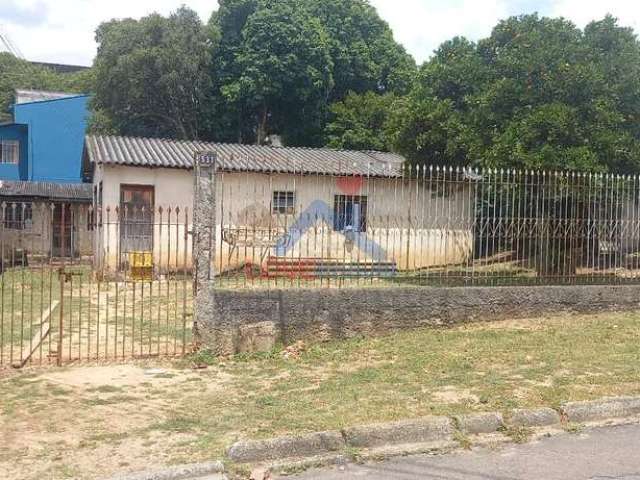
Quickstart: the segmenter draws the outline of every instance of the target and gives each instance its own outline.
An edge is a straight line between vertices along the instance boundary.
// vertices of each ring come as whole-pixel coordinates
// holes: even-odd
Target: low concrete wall
[[[425,326],[439,326],[467,322],[540,316],[546,314],[570,311],[588,313],[614,309],[640,309],[640,286],[613,286],[475,287],[437,288],[422,287],[392,288],[299,289],[266,291],[235,291],[211,289],[209,298],[212,317],[205,319],[206,325],[200,325],[208,334],[205,343],[221,354],[226,354],[268,348],[278,341],[288,345],[299,340],[322,341],[330,339],[379,334],[398,329],[408,329]]]

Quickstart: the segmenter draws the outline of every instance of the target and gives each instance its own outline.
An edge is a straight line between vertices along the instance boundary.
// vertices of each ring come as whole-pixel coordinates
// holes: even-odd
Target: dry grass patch
[[[558,404],[563,401],[589,399],[612,395],[640,394],[640,313],[621,313],[591,316],[571,315],[527,321],[478,324],[448,329],[430,329],[402,332],[379,338],[355,339],[312,346],[298,358],[286,360],[277,353],[239,357],[214,362],[207,370],[190,370],[188,362],[159,364],[137,363],[122,365],[52,369],[14,374],[1,379],[0,418],[5,446],[0,450],[0,477],[17,479],[98,478],[115,472],[220,458],[228,445],[239,438],[257,438],[429,415],[454,414]],[[513,432],[517,438],[527,432]]]

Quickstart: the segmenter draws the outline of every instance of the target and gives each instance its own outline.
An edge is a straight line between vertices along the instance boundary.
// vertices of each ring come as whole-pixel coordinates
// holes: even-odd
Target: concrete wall
[[[219,173],[217,177],[216,217],[218,221],[216,267],[219,273],[248,264],[264,264],[268,256],[329,258],[360,262],[375,259],[395,262],[400,270],[410,270],[436,265],[463,264],[469,260],[473,250],[472,226],[474,218],[472,184],[463,184],[443,195],[431,190],[427,186],[395,179],[365,179],[361,181],[318,175],[303,176],[296,175],[247,173]],[[103,212],[107,205],[111,208],[111,220],[115,219],[114,209],[120,202],[120,186],[125,184],[154,186],[156,211],[162,206],[165,218],[169,208],[179,207],[183,213],[178,217],[174,216],[171,223],[184,223],[185,206],[191,212],[193,203],[193,173],[188,170],[121,166],[100,166],[94,174],[94,184],[103,183]],[[368,198],[367,217],[367,231],[354,247],[342,233],[334,231],[332,221],[335,195],[364,195]],[[183,243],[185,227],[176,225],[154,232],[156,264],[163,265],[172,263],[167,256],[178,257],[178,268],[186,267],[180,259],[187,249],[187,269],[191,264],[191,245]],[[107,266],[114,269],[118,262],[118,230],[114,225],[101,233],[103,246],[98,249]],[[272,214],[273,191],[295,191],[295,208],[290,214]],[[283,251],[274,249],[286,231],[297,240]],[[296,220],[305,225],[296,231]],[[375,252],[383,252],[383,260]]]
[[[276,342],[290,344],[302,339],[313,342],[364,335],[382,334],[393,330],[432,326],[451,325],[456,323],[530,317],[563,312],[579,312],[588,313],[614,309],[634,310],[640,308],[640,286],[546,286],[542,287],[488,287],[442,288],[415,287],[405,288],[363,288],[256,291],[211,290],[209,300],[214,315],[207,326],[209,346],[221,354],[250,350],[252,345],[272,345]],[[272,339],[255,339],[273,335]]]

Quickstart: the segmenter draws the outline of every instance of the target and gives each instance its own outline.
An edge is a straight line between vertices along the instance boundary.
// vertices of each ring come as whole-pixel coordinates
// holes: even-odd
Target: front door
[[[57,257],[73,257],[75,253],[74,244],[74,211],[71,205],[67,204],[54,204],[52,227],[52,256]]]
[[[122,260],[127,261],[129,252],[149,252],[153,250],[154,186],[130,185],[121,185],[120,218],[120,240]]]

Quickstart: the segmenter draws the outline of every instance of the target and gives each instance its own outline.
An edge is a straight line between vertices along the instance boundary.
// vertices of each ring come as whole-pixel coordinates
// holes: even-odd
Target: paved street
[[[369,480],[567,480],[640,480],[640,425],[632,425],[589,430],[578,435],[568,434],[545,439],[531,444],[506,446],[497,451],[482,450],[442,456],[421,456],[400,458],[377,464],[359,465],[348,465],[344,470],[310,471],[298,476],[288,478],[292,480],[344,480],[365,478]]]

